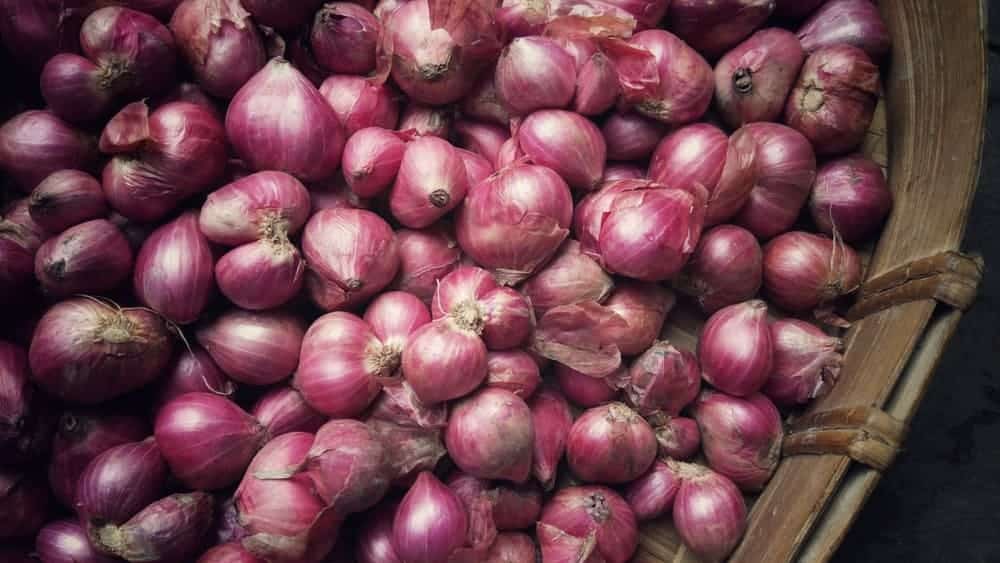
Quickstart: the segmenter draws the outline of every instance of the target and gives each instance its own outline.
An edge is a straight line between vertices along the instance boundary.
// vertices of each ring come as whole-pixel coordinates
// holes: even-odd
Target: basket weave
[[[784,457],[772,481],[753,503],[747,534],[729,561],[743,563],[828,562],[884,471],[892,462],[943,351],[961,317],[975,297],[983,266],[981,259],[958,253],[978,178],[986,110],[985,5],[982,0],[880,0],[879,5],[893,38],[892,58],[884,76],[884,94],[863,150],[886,168],[895,200],[894,211],[869,261],[865,281],[848,316],[854,323],[845,336],[846,352],[840,379],[829,395],[813,403],[807,411],[789,423],[783,450]],[[643,527],[637,563],[692,563],[699,560],[683,547],[668,519]],[[664,336],[691,347],[702,319],[683,310],[672,317]]]

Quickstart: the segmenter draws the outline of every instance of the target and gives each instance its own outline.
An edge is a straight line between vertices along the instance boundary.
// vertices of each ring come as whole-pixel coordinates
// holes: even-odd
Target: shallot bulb
[[[133,265],[132,250],[127,240],[117,226],[104,219],[96,219],[70,227],[57,236],[46,241],[39,249],[35,258],[35,274],[43,290],[50,295],[63,297],[75,294],[99,293],[115,289],[128,277]]]
[[[539,521],[539,541],[545,562],[549,560],[545,554],[557,546],[552,545],[568,541],[562,535],[580,539],[579,545],[564,545],[562,550],[554,549],[556,553],[562,552],[566,558],[560,558],[556,561],[623,563],[629,561],[638,547],[638,534],[636,516],[625,499],[611,489],[601,486],[579,486],[560,489],[545,506]]]
[[[807,322],[794,319],[781,319],[770,325],[774,347],[774,359],[771,374],[761,391],[779,405],[804,404],[815,398],[826,394],[838,378],[843,357],[840,353],[843,347],[841,339],[827,335],[817,327]]]
[[[766,21],[774,9],[776,0],[727,0],[717,1],[695,0],[673,0],[668,13],[668,27],[694,48],[710,59],[717,58],[749,35]]]
[[[392,444],[384,443],[381,437],[363,422],[346,419],[329,421],[318,430],[303,467],[314,484],[316,493],[327,503],[327,507],[341,517],[365,510],[379,502],[388,490],[391,478],[388,449]]]
[[[32,192],[28,204],[28,210],[33,221],[50,233],[59,233],[73,226],[89,220],[99,219],[108,215],[108,205],[99,182],[92,175],[76,170],[61,170],[52,173],[36,186]]]
[[[645,159],[651,155],[667,132],[667,127],[658,122],[634,113],[625,113],[613,112],[604,121],[601,129],[607,148],[607,158],[613,160],[623,160],[628,161]],[[605,173],[605,182],[608,175]]]
[[[88,539],[86,530],[78,523],[72,520],[57,520],[49,523],[39,531],[35,544],[38,557],[46,563],[112,563],[116,560],[102,554],[93,547]]]
[[[657,445],[654,433],[648,423],[638,413],[621,403],[610,404],[589,409],[576,420],[567,439],[566,457],[570,468],[576,476],[585,481],[612,484],[626,483],[637,478],[649,468],[656,456]]]
[[[853,292],[861,283],[861,266],[859,258],[855,251],[841,241],[820,235],[796,231],[779,236],[765,246],[763,278],[765,291],[775,304],[789,311],[800,312],[812,310],[829,304],[841,296]]]
[[[243,5],[260,25],[271,27],[283,32],[296,29],[306,22],[322,3],[322,0],[240,0]]]
[[[459,146],[485,157],[494,169],[499,168],[499,155],[501,146],[511,137],[507,129],[496,124],[477,122],[466,120],[460,120],[455,123],[454,132],[458,139]]]
[[[876,232],[891,209],[893,201],[892,194],[887,186],[885,176],[880,166],[866,157],[858,154],[827,162],[818,170],[809,203],[809,208],[812,218],[821,232],[833,236],[835,232],[847,242],[852,243],[863,241]]]
[[[465,473],[484,479],[503,479],[523,484],[530,476],[532,464],[532,453],[535,439],[532,414],[524,400],[506,390],[495,388],[486,388],[454,404],[444,438],[451,458]]]
[[[392,185],[400,168],[406,149],[406,136],[398,132],[378,127],[367,127],[359,130],[349,137],[343,151],[342,169],[345,181],[352,191],[360,197],[375,197],[381,194]]]
[[[297,248],[287,240],[287,235],[275,235],[271,237],[243,245],[227,253],[215,265],[215,276],[221,293],[234,304],[249,310],[266,310],[283,305],[295,296],[302,287],[305,265]]]
[[[343,127],[346,137],[349,137],[359,130],[368,127],[394,128],[398,120],[399,112],[395,94],[389,85],[377,83],[360,76],[346,75],[333,75],[326,79],[320,87],[319,91],[333,109]]]
[[[163,377],[162,386],[157,400],[161,405],[178,396],[190,392],[207,392],[226,397],[231,396],[236,390],[236,385],[225,376],[205,350],[193,344],[189,350],[184,350],[177,356],[167,372]]]
[[[878,6],[868,0],[831,0],[824,3],[797,31],[802,46],[809,54],[822,48],[840,44],[852,45],[865,51],[876,62],[886,56],[890,48],[891,39],[886,25],[879,12]]]
[[[717,105],[726,123],[735,128],[751,122],[766,121],[777,121],[781,116],[785,102],[805,58],[805,54],[796,36],[787,30],[772,28],[759,31],[727,53],[715,66],[715,85]]]
[[[487,374],[487,348],[480,337],[481,325],[468,317],[450,315],[422,326],[413,333],[402,354],[401,366],[403,375],[421,401],[429,405],[458,398],[468,394],[478,387],[485,379]]]
[[[464,265],[453,271],[440,281],[433,301],[432,312],[434,317],[451,316],[457,321],[474,328],[481,334],[487,347],[492,350],[501,350],[514,348],[521,344],[530,336],[534,323],[531,305],[525,297],[514,289],[499,286],[487,270]]]
[[[669,461],[668,465],[681,480],[681,485],[675,496],[672,513],[674,523],[683,542],[696,555],[706,561],[722,561],[729,555],[742,538],[747,527],[747,511],[745,502],[738,488],[726,477],[700,465]]]
[[[191,560],[202,546],[211,524],[214,510],[214,497],[207,493],[199,492],[173,494],[152,503],[126,522],[119,525],[110,525],[101,530],[95,543],[100,550],[129,561],[172,561]]]
[[[674,500],[682,482],[669,464],[657,460],[647,473],[630,483],[624,492],[624,496],[634,512],[638,521],[645,521],[655,519],[665,514],[672,509]]]
[[[711,316],[702,329],[698,344],[698,357],[704,379],[719,390],[737,396],[747,396],[759,390],[766,381],[773,364],[773,342],[767,323],[767,304],[759,300],[753,300],[723,308]]]
[[[35,254],[48,236],[45,230],[33,220],[29,212],[28,198],[24,198],[13,202],[0,210],[0,259],[4,265],[0,270],[0,304],[13,304],[28,292],[34,291],[35,281],[34,270]]]
[[[530,354],[522,350],[509,350],[505,351],[490,351],[487,356],[487,373],[486,386],[504,389],[526,400],[533,395],[535,391],[542,383],[542,379],[538,365]]]
[[[624,366],[619,368],[613,373],[603,378],[593,377],[558,363],[555,369],[555,375],[562,393],[571,401],[578,406],[585,408],[595,407],[615,400],[618,396],[618,390],[614,382],[628,372]]]
[[[393,546],[393,522],[395,513],[397,509],[397,503],[384,503],[369,513],[361,524],[355,551],[355,556],[358,563],[402,563]]]
[[[517,37],[504,48],[497,62],[494,81],[497,95],[504,105],[512,114],[526,115],[536,110],[548,108],[566,108],[573,97],[576,86],[576,71],[573,59],[554,39],[539,36]]]
[[[763,256],[761,248],[756,238],[750,231],[734,225],[721,225],[712,228],[703,234],[691,259],[675,285],[681,291],[694,297],[703,311],[711,314],[724,307],[751,299],[757,294],[762,284]]]
[[[151,437],[139,442],[125,443],[108,449],[93,459],[80,476],[77,484],[74,505],[82,523],[87,527],[91,537],[95,537],[108,526],[123,523],[159,497],[166,484],[168,470],[155,439]]]
[[[94,139],[65,122],[50,111],[31,110],[16,115],[5,122],[0,129],[0,169],[13,178],[15,185],[26,193],[31,191],[43,180],[54,172],[66,169],[88,170],[97,155]]]
[[[632,356],[642,353],[650,347],[659,336],[667,316],[674,306],[676,299],[672,291],[656,284],[640,282],[623,282],[617,286],[604,304],[606,308],[620,316],[628,326],[619,336],[617,345],[622,355]]]
[[[596,42],[587,38],[563,38],[562,44],[575,59],[577,71],[576,80],[576,90],[572,105],[573,111],[585,116],[596,116],[604,113],[613,107],[619,96],[618,75],[616,66],[604,53],[598,50]]]
[[[536,545],[531,537],[523,533],[505,532],[498,535],[486,556],[484,563],[536,563]]]
[[[256,403],[250,412],[255,419],[265,428],[268,435],[273,437],[292,432],[316,432],[328,418],[324,415],[313,409],[298,390],[290,386],[280,386],[272,389],[263,395]]]
[[[606,145],[599,129],[589,120],[575,113],[562,110],[541,110],[532,113],[522,122],[517,132],[517,141],[520,147],[534,163],[550,168],[559,174],[572,189],[589,191],[599,187],[603,174],[603,168],[606,157]]]
[[[197,339],[222,371],[235,381],[251,385],[268,385],[284,380],[294,372],[299,362],[299,355],[305,331],[301,320],[289,313],[279,310],[255,312],[231,309],[200,328],[196,334]]]
[[[785,121],[808,138],[818,154],[825,155],[843,154],[855,149],[862,143],[873,118],[879,91],[879,70],[866,53],[858,48],[843,43],[817,50],[807,58],[785,108]]]
[[[431,314],[425,304],[417,297],[409,293],[401,291],[392,291],[383,293],[369,304],[364,315],[365,321],[369,323],[374,333],[385,345],[390,347],[397,353],[401,353],[411,335],[420,327],[431,321]]]
[[[654,430],[658,441],[661,455],[667,457],[678,460],[686,460],[691,458],[700,451],[701,437],[696,421],[690,418],[673,416],[675,417],[660,417]]]
[[[760,491],[776,470],[780,457],[783,432],[780,415],[773,403],[761,393],[755,393],[744,398],[732,397],[722,393],[705,391],[696,402],[693,409],[693,415],[698,424],[702,439],[702,446],[710,468],[728,477],[744,491]]]
[[[625,392],[629,402],[641,415],[648,416],[660,412],[675,416],[698,396],[701,380],[696,356],[687,350],[679,350],[666,341],[659,341],[638,357],[629,369]]]
[[[427,227],[458,206],[465,197],[470,187],[465,165],[457,150],[447,141],[431,136],[418,138],[406,146],[397,177],[389,196],[389,206],[394,217],[403,225],[410,228],[422,228]]]
[[[269,171],[251,174],[234,181],[209,194],[200,212],[199,225],[201,232],[213,242],[228,246],[238,246],[281,233],[293,236],[304,225],[309,215],[310,206],[309,193],[301,183],[289,174]]]
[[[600,266],[597,262],[582,252],[579,242],[571,239],[565,241],[556,256],[536,274],[523,283],[519,289],[530,301],[537,315],[541,315],[552,308],[584,301],[603,302],[611,292],[614,286],[613,280]]]
[[[459,549],[465,544],[469,526],[469,515],[464,504],[457,494],[438,480],[432,473],[424,471],[417,479],[402,500],[393,520],[392,546],[401,560],[410,563],[436,563],[449,560],[452,553]]]
[[[357,4],[345,2],[331,2],[323,6],[315,15],[309,34],[309,43],[317,64],[329,71],[335,73],[365,75],[375,69],[377,48],[382,29],[378,19],[369,11]]]
[[[396,232],[400,262],[398,274],[393,286],[415,295],[426,303],[430,302],[437,288],[437,282],[442,279],[459,266],[463,254],[448,229],[440,227],[423,230],[413,230],[401,229]]]
[[[567,439],[573,424],[573,414],[565,397],[554,388],[543,388],[530,399],[529,403],[534,431],[534,440],[531,472],[545,490],[551,490],[554,484],[558,465],[565,451]]]

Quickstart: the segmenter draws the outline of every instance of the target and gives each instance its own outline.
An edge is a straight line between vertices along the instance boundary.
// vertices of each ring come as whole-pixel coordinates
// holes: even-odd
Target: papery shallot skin
[[[771,323],[771,329],[774,346],[774,360],[771,374],[761,391],[779,405],[804,404],[828,392],[838,378],[843,358],[840,352],[844,346],[842,340],[833,336],[829,336],[813,324],[795,319],[783,319]]]

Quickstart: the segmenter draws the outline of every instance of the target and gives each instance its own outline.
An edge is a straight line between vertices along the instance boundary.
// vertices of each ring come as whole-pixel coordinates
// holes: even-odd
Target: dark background
[[[1000,174],[1000,0],[987,0],[991,11],[989,28],[992,48],[989,54],[991,92],[980,182],[968,226],[963,249],[983,253],[988,267],[977,304],[965,316],[943,359],[910,429],[905,448],[876,489],[835,558],[835,563],[884,562],[928,563],[933,562],[1000,562],[1000,359]]]

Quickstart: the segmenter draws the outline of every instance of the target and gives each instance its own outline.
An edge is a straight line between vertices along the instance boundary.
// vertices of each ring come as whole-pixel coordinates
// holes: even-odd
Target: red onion
[[[345,208],[352,209],[368,209],[373,205],[371,200],[363,199],[352,192],[341,174],[337,174],[324,182],[311,184],[309,193],[313,215],[320,210]]]
[[[101,529],[95,542],[100,550],[129,561],[145,561],[166,563],[172,561],[191,560],[202,547],[212,522],[214,499],[210,494],[201,492],[175,494],[155,501],[122,525],[109,525]]]
[[[39,531],[35,546],[39,558],[46,563],[114,563],[115,559],[106,556],[97,551],[91,544],[83,527],[73,520],[57,520],[49,523]]]
[[[375,334],[383,344],[392,347],[399,353],[405,346],[410,336],[417,329],[431,321],[431,315],[425,304],[412,294],[401,291],[392,291],[381,294],[369,305],[365,312],[364,318],[370,325]]]
[[[495,168],[486,157],[465,149],[457,148],[454,150],[459,154],[464,166],[470,188],[477,185],[495,172]]]
[[[540,166],[518,164],[501,170],[471,190],[457,215],[456,234],[463,251],[476,262],[491,270],[502,284],[515,284],[529,277],[553,255],[567,235],[572,218],[572,199],[566,183],[553,170]]]
[[[90,2],[78,1],[38,2],[19,0],[4,0],[0,5],[0,11],[9,16],[0,20],[0,36],[8,52],[16,57],[12,61],[36,71],[48,60],[59,52],[79,52],[79,31],[83,20],[94,8]]]
[[[652,520],[658,518],[671,510],[677,493],[681,485],[681,481],[669,465],[661,461],[657,460],[646,474],[629,484],[624,493],[624,497],[634,512],[638,521]]]
[[[807,138],[790,127],[772,123],[752,123],[742,129],[755,140],[756,175],[751,193],[734,221],[762,239],[770,238],[788,230],[795,223],[806,200],[815,177],[816,161],[812,146]]]
[[[827,2],[827,0],[775,0],[776,5],[774,15],[781,18],[796,20],[800,20],[816,10],[818,7]]]
[[[374,197],[379,195],[391,186],[396,177],[406,149],[406,135],[378,127],[369,127],[356,131],[348,140],[344,149],[342,165],[345,180],[355,194],[361,197]]]
[[[556,366],[555,374],[560,388],[565,396],[576,405],[584,408],[595,407],[613,401],[618,395],[618,390],[610,383],[617,379],[616,372],[604,378],[593,377],[560,364]],[[620,367],[621,372],[626,372],[625,367]]]
[[[392,214],[404,226],[412,228],[424,228],[435,222],[461,203],[470,187],[464,163],[455,148],[447,141],[431,136],[417,138],[407,145],[395,183],[389,196],[389,203]]]
[[[655,284],[627,281],[618,285],[604,304],[605,308],[619,315],[627,323],[627,328],[619,335],[617,344],[621,354],[628,356],[640,354],[652,345],[659,335],[668,314],[673,308],[676,298],[670,290]]]
[[[859,257],[852,249],[841,241],[820,235],[795,231],[777,237],[764,247],[764,287],[771,300],[778,306],[790,311],[807,311],[827,305],[839,297],[853,292],[861,283],[861,266]]]
[[[449,137],[452,123],[452,115],[448,108],[425,106],[411,102],[404,108],[398,125],[397,130],[403,132],[411,131],[421,136],[434,136],[446,139]]]
[[[88,169],[95,159],[96,153],[93,139],[70,126],[50,111],[31,110],[19,114],[6,121],[0,129],[0,169],[13,178],[16,186],[28,193],[53,172],[66,169]]]
[[[198,215],[190,211],[154,231],[144,243],[137,256],[133,280],[135,293],[142,302],[172,321],[181,324],[188,324],[197,320],[212,296],[214,288],[213,261],[212,250],[208,241],[198,228]]]
[[[230,397],[236,392],[236,385],[225,376],[205,350],[198,346],[194,345],[188,350],[183,350],[176,358],[163,377],[162,386],[158,396],[158,404],[161,406],[176,397],[189,392],[208,392],[224,397]]]
[[[117,287],[131,274],[133,263],[131,246],[116,225],[104,219],[96,219],[70,227],[57,236],[46,241],[39,249],[35,258],[35,274],[44,292],[57,297],[63,297],[75,294],[107,292]]]
[[[712,69],[702,57],[677,36],[658,28],[637,33],[628,41],[610,41],[605,43],[605,52],[615,63],[624,102],[643,115],[671,125],[687,123],[697,120],[706,112],[711,102],[713,86]]]
[[[520,293],[510,288],[499,288],[486,294],[479,303],[483,316],[483,328],[482,337],[488,348],[492,350],[501,350],[514,348],[524,343],[532,333],[534,326],[534,320],[531,303]]]
[[[313,323],[302,341],[301,357],[294,381],[294,385],[313,408],[331,417],[355,417],[365,410],[375,398],[380,388],[380,381],[392,377],[400,364],[400,352],[398,347],[382,343],[367,322],[352,314],[344,312],[334,312],[322,316]]]
[[[676,285],[681,291],[694,297],[704,312],[712,313],[724,307],[751,299],[757,294],[762,283],[762,251],[754,235],[745,229],[732,225],[721,225],[704,232],[692,257]]]
[[[365,75],[376,68],[376,51],[381,33],[381,25],[374,15],[363,7],[356,4],[345,2],[331,2],[323,6],[315,15],[309,34],[309,44],[318,64],[330,72],[336,73]]]
[[[775,6],[775,0],[724,0],[720,2],[701,0],[673,0],[669,12],[668,27],[693,47],[710,59],[717,58],[744,39],[767,20]]]
[[[367,424],[382,437],[383,443],[392,444],[389,452],[392,481],[397,485],[410,486],[418,473],[433,470],[443,456],[447,453],[441,439],[439,429],[401,425],[390,421],[375,419],[368,419]]]
[[[146,222],[162,219],[183,200],[212,187],[224,172],[226,161],[226,141],[223,126],[209,109],[189,102],[174,102],[161,106],[151,113],[145,102],[137,102],[127,106],[106,125],[100,140],[100,147],[103,152],[115,155],[104,169],[102,183],[106,197],[115,210],[129,219]]]
[[[725,307],[711,316],[702,329],[698,345],[698,357],[705,380],[715,387],[729,394],[740,396],[750,395],[761,388],[769,375],[772,366],[773,342],[767,324],[767,304],[759,299]]]
[[[139,442],[125,443],[108,449],[94,458],[82,473],[77,484],[74,505],[92,540],[96,539],[105,527],[123,523],[159,497],[165,487],[168,471],[155,440],[151,437]]]
[[[747,123],[762,121],[777,121],[781,116],[785,101],[805,59],[805,55],[797,38],[791,32],[776,28],[769,28],[758,32],[726,54],[715,67],[715,83],[717,104],[724,120],[732,127],[739,127]]]
[[[195,392],[182,395],[165,404],[157,414],[154,433],[162,454],[174,475],[188,488],[207,490],[223,488],[237,482],[256,452],[263,444],[266,438],[265,429],[257,420],[227,398],[209,393]]]
[[[543,499],[542,489],[533,481],[528,481],[525,485],[514,486],[506,484],[496,484],[493,492],[496,496],[493,500],[493,518],[498,530],[519,530],[531,528],[538,519],[542,509]]]
[[[520,147],[516,137],[512,137],[502,144],[499,151],[498,156],[497,168],[502,169],[508,166],[520,163],[527,158]]]
[[[0,539],[24,537],[32,537],[44,525],[49,501],[49,494],[44,484],[27,474],[16,473],[9,469],[0,469]]]
[[[696,356],[687,350],[679,350],[666,341],[659,341],[637,358],[630,368],[625,392],[630,404],[641,414],[646,416],[661,412],[671,415],[676,415],[696,397],[700,388],[700,375]]]
[[[507,109],[514,114],[526,115],[536,110],[547,108],[566,108],[573,97],[576,86],[576,68],[572,57],[554,39],[538,36],[516,38],[505,47],[497,62],[494,81],[499,98]]]
[[[401,561],[409,563],[436,563],[449,560],[452,553],[459,549],[465,544],[469,521],[469,516],[461,499],[431,473],[426,471],[421,474],[402,500],[396,512],[393,523],[393,546]]]
[[[45,230],[32,220],[28,211],[28,199],[21,199],[13,202],[4,208],[0,208],[0,260],[3,266],[0,270],[0,304],[14,305],[19,301],[23,302],[23,296],[36,292],[36,280],[34,276],[34,268],[35,254],[47,237]]]
[[[65,401],[86,404],[100,403],[144,386],[159,377],[171,358],[172,342],[165,324],[159,316],[146,309],[120,307],[91,298],[80,297],[63,301],[51,307],[38,323],[30,346],[29,359],[33,381],[49,393]]]
[[[203,553],[196,563],[259,563],[260,560],[255,557],[247,550],[237,543],[224,543],[216,546]]]
[[[605,120],[601,129],[607,148],[607,158],[618,160],[642,160],[650,156],[661,140],[666,135],[667,129],[663,124],[634,113],[625,113],[613,112]]]
[[[522,350],[490,351],[487,356],[487,373],[486,386],[504,389],[524,399],[528,399],[542,383],[538,365],[530,354]]]
[[[678,460],[686,460],[691,458],[700,450],[701,442],[701,436],[696,421],[690,418],[680,417],[660,417],[667,419],[658,421],[655,431],[661,455]]]
[[[320,428],[306,458],[304,467],[313,483],[317,494],[325,501],[329,509],[341,517],[366,510],[379,502],[388,490],[391,478],[388,450],[391,444],[384,443],[379,435],[362,422],[354,420],[331,420]]]
[[[578,559],[567,559],[564,561],[579,561],[595,563],[601,560],[611,563],[624,563],[630,560],[638,545],[638,535],[636,517],[626,501],[617,493],[603,486],[579,486],[560,489],[545,506],[539,524],[549,526],[565,534],[579,538],[594,537],[596,555],[603,559],[588,559],[585,552],[578,553]],[[540,534],[540,543],[544,554],[553,537],[550,533]]]
[[[511,137],[508,130],[498,125],[490,123],[484,123],[467,120],[458,120],[454,126],[454,131],[459,141],[459,146],[485,157],[494,169],[499,168],[499,154],[501,146]]]
[[[737,487],[726,477],[702,466],[684,463],[668,462],[682,482],[674,500],[673,521],[684,544],[697,556],[707,561],[723,561],[736,546],[743,536],[747,526],[747,513],[745,503]]]
[[[197,81],[208,93],[221,98],[230,98],[255,74],[263,67],[266,61],[265,47],[260,32],[239,0],[184,0],[174,11],[169,25],[176,38],[181,52],[192,70]]]
[[[7,445],[12,445],[19,440],[31,415],[33,390],[28,383],[29,371],[26,351],[22,347],[0,340],[0,445],[5,453]]]
[[[262,396],[255,404],[251,412],[252,416],[266,429],[267,435],[274,437],[291,432],[315,432],[326,421],[326,417],[309,406],[299,391],[289,386],[280,386],[272,389]]]
[[[822,5],[798,30],[797,34],[805,51],[811,53],[823,48],[841,44],[851,45],[863,49],[873,60],[880,60],[889,53],[891,40],[887,27],[881,16],[877,5],[868,0],[830,0]]]
[[[393,52],[391,73],[394,81],[411,98],[419,103],[441,105],[457,101],[472,89],[480,75],[494,62],[499,46],[492,20],[492,10],[488,2],[474,2],[461,6],[432,4],[427,0],[412,0],[402,5],[390,15],[385,27]]]
[[[333,109],[348,138],[358,130],[369,127],[379,127],[391,129],[397,124],[399,112],[395,94],[387,84],[379,84],[363,77],[350,75],[332,75],[322,83],[319,91]]]
[[[321,4],[323,0],[241,0],[242,4],[253,16],[255,20],[261,25],[272,27],[280,31],[291,31],[305,23]]]
[[[399,265],[399,257],[396,240],[391,228],[381,217],[369,211],[349,209],[331,209],[320,211],[312,216],[303,233],[302,248],[315,280],[324,283],[309,287],[311,296],[323,309],[332,310],[360,304],[376,294],[389,284],[396,275]]]
[[[498,535],[485,558],[484,563],[535,563],[537,550],[534,541],[525,533],[505,532]]]
[[[403,352],[401,365],[404,376],[422,402],[432,404],[457,398],[466,395],[481,384],[487,375],[486,347],[478,335],[481,326],[465,317],[451,315],[422,326],[413,333]]]
[[[647,470],[656,456],[657,446],[655,436],[649,424],[633,410],[619,402],[587,409],[575,422],[567,439],[566,457],[570,468],[576,476],[585,481],[613,484],[629,482],[637,478]]]
[[[425,302],[430,302],[437,288],[437,283],[458,266],[462,255],[457,243],[448,230],[439,227],[421,231],[402,229],[396,232],[400,260],[399,273],[394,284],[398,289],[414,294]]]
[[[785,110],[785,121],[808,138],[818,154],[829,155],[846,153],[858,147],[862,142],[872,121],[880,87],[878,68],[862,49],[844,44],[839,44],[817,50],[807,58],[797,82],[789,97]]]
[[[68,228],[86,221],[107,216],[108,206],[99,182],[87,173],[75,170],[61,170],[48,175],[32,192],[28,203],[28,207],[32,220],[47,231],[53,233],[60,233]]]
[[[344,131],[335,112],[326,100],[304,76],[284,59],[277,58],[271,60],[237,92],[230,105],[226,117],[226,131],[235,151],[252,170],[283,170],[303,180],[319,180],[329,177],[339,166],[345,139]],[[290,118],[287,109],[291,107],[298,108]]]
[[[255,241],[272,235],[278,231],[291,235],[301,229],[309,216],[310,194],[300,182],[290,175],[280,172],[259,172],[238,179],[209,194],[200,212],[199,225],[201,230],[211,241],[229,246],[235,246]]]
[[[65,412],[59,419],[58,429],[53,441],[51,459],[48,470],[49,485],[58,500],[68,507],[73,507],[76,493],[76,486],[80,476],[93,459],[108,449],[125,443],[138,441],[149,434],[148,430],[144,421],[136,417]]]
[[[469,118],[490,122],[506,128],[510,120],[510,114],[500,98],[495,86],[495,72],[488,71],[470,93],[462,99],[460,107],[463,115]]]
[[[355,551],[356,563],[402,563],[393,546],[393,522],[397,507],[397,503],[384,503],[368,514],[361,525]]]
[[[826,394],[838,378],[843,358],[840,353],[844,343],[838,338],[826,335],[823,331],[808,322],[792,319],[782,319],[771,324],[770,329],[774,344],[774,358],[772,371],[762,391],[766,395],[780,405],[804,404],[815,398]]]
[[[818,170],[809,203],[811,216],[821,232],[832,236],[835,232],[846,241],[851,243],[863,241],[876,232],[892,207],[893,199],[881,167],[865,156],[853,155],[826,163]]]
[[[235,381],[252,385],[267,385],[284,380],[295,371],[299,361],[299,353],[305,332],[301,320],[289,313],[278,310],[255,312],[233,309],[224,313],[198,330],[196,334],[198,341],[212,357],[220,369]]]
[[[614,284],[610,276],[593,260],[581,252],[580,245],[577,241],[571,239],[564,242],[556,256],[542,269],[521,286],[521,291],[530,301],[536,313],[540,315],[552,308],[584,301],[603,302],[611,292]]]
[[[729,478],[744,491],[760,491],[776,470],[780,457],[783,432],[780,414],[770,400],[759,392],[743,398],[732,397],[721,393],[707,391],[702,394],[694,405],[693,412],[701,433],[703,450],[711,468]]]
[[[115,90],[121,89],[121,78],[115,78],[115,71],[110,64],[100,68],[88,58],[72,53],[60,53],[51,58],[43,67],[40,79],[40,87],[42,95],[52,112],[69,122],[82,125],[94,124],[101,121],[113,110],[115,98]]]
[[[523,399],[506,390],[495,388],[486,388],[459,402],[453,408],[445,434],[445,442],[452,460],[466,473],[484,479],[504,479],[521,484],[530,476],[534,435],[531,412]]]
[[[305,265],[297,248],[282,234],[276,234],[273,239],[263,240],[243,245],[227,253],[215,265],[215,275],[220,291],[233,303],[246,309],[255,310],[263,310],[280,306],[293,298],[302,287]]]
[[[525,119],[518,130],[517,139],[522,150],[537,164],[549,167],[560,175],[572,188],[586,191],[594,189],[599,186],[603,175],[603,165],[606,158],[606,145],[599,129],[590,121],[573,112],[558,110],[544,110],[534,112]]]
[[[564,396],[553,388],[543,388],[532,397],[529,402],[534,430],[534,443],[531,470],[532,474],[545,489],[549,490],[553,487],[559,462],[562,458],[565,451],[566,441],[573,423],[573,415]]]
[[[570,305],[557,307],[549,310],[540,319],[533,338],[532,349],[541,356],[558,362],[592,377],[605,377],[621,365],[621,352],[618,344],[629,327],[625,319],[610,309],[589,301],[585,301]]]

